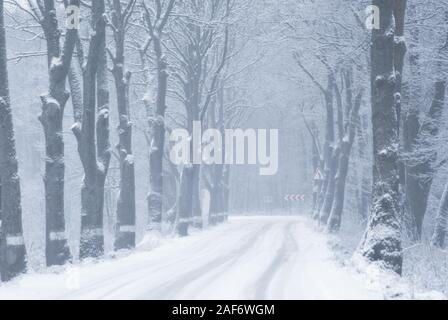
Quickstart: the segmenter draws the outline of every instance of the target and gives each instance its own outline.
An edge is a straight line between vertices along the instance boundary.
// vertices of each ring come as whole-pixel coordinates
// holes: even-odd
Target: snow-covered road
[[[66,299],[382,299],[381,293],[367,289],[363,277],[346,268],[339,266],[332,258],[332,253],[327,246],[325,236],[314,231],[305,217],[232,217],[229,223],[193,235],[183,239],[168,239],[150,251],[141,250],[127,256],[95,263],[84,263],[78,267],[72,267],[58,274],[31,274],[23,276],[11,283],[0,285],[0,299],[43,299],[47,298]]]

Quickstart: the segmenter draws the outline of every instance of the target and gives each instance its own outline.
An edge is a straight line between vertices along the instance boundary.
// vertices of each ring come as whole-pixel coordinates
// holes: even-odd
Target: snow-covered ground
[[[235,217],[225,224],[182,239],[177,238],[162,240],[156,247],[149,250],[143,247],[130,254],[97,262],[89,261],[77,266],[66,267],[58,272],[27,274],[7,284],[0,285],[0,299],[183,299],[383,299],[383,294],[380,290],[369,288],[367,278],[350,267],[343,267],[333,259],[334,254],[327,245],[328,238],[324,234],[317,233],[305,217],[297,216],[285,216],[283,217]]]

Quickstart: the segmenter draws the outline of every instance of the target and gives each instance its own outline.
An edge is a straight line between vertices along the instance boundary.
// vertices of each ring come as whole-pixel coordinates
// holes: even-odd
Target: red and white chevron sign
[[[283,198],[287,201],[304,201],[305,199],[305,195],[301,194],[291,194],[287,195]]]

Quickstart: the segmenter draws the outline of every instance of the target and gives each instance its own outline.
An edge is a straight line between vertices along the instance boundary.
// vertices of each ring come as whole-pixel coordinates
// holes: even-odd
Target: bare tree
[[[82,110],[74,110],[75,120],[72,130],[78,142],[78,151],[84,171],[84,177],[81,192],[81,235],[80,254],[81,258],[102,256],[104,249],[103,218],[104,186],[109,165],[110,159],[109,128],[109,111],[107,87],[105,41],[105,30],[106,22],[104,17],[105,9],[104,0],[94,0],[91,5],[93,33],[90,38],[87,56],[85,62],[83,56],[78,54],[78,58],[83,60],[82,67],[82,103],[73,103],[74,108],[82,106]]]
[[[338,171],[335,178],[336,182],[335,193],[333,202],[327,225],[327,230],[331,232],[336,232],[340,229],[345,197],[345,186],[348,173],[350,156],[351,150],[355,139],[357,122],[359,111],[361,105],[362,93],[359,93],[356,97],[354,102],[349,112],[349,120],[346,124],[345,132],[340,142],[340,150],[341,148]]]

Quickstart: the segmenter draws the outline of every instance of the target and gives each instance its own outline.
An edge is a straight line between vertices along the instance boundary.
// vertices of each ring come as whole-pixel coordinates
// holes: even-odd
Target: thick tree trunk
[[[46,154],[44,182],[45,190],[46,232],[46,262],[48,266],[65,264],[70,258],[70,253],[67,243],[67,237],[65,231],[64,202],[64,179],[65,173],[63,131],[63,116],[66,103],[69,97],[69,93],[66,89],[66,80],[71,62],[77,36],[77,29],[68,29],[63,49],[60,48],[60,35],[54,1],[45,1],[42,24],[47,45],[47,53],[49,76],[49,92],[41,96],[42,106],[42,112],[39,119],[43,126],[45,137]],[[69,4],[79,6],[79,1],[73,1]]]
[[[319,214],[319,224],[325,227],[327,225],[328,219],[330,215],[333,204],[336,186],[336,181],[337,177],[336,176],[339,164],[339,160],[341,149],[339,145],[334,148],[329,167],[328,176],[328,186],[325,195],[323,204],[321,210]]]
[[[0,0],[0,275],[2,281],[7,281],[19,274],[25,271],[26,266],[25,253],[25,247],[23,238],[20,184],[18,173],[18,162],[16,156],[14,133],[8,83],[5,28],[4,21],[4,5],[3,0]]]
[[[380,29],[373,29],[371,51],[371,88],[374,162],[373,173],[373,180],[372,209],[365,235],[360,248],[363,255],[371,261],[380,261],[398,273],[401,273],[403,260],[401,243],[400,224],[398,219],[399,209],[398,147],[399,139],[398,125],[399,119],[399,112],[397,108],[397,86],[394,62],[395,50],[395,33],[394,2],[387,0],[374,0],[372,4],[378,6],[380,10]]]

